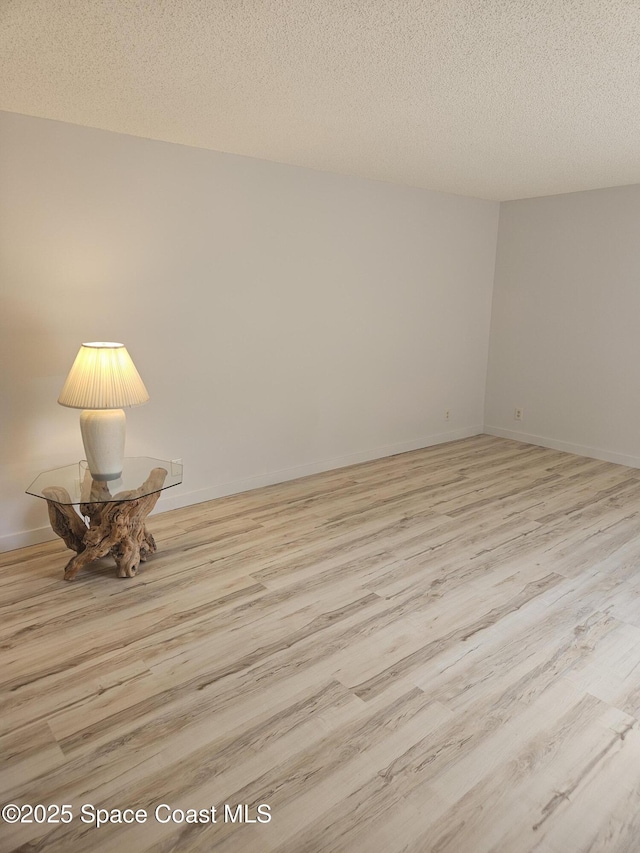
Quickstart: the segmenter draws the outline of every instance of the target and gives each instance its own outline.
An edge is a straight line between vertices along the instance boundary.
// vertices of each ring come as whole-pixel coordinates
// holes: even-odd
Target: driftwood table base
[[[89,501],[80,505],[81,514],[88,519],[88,524],[84,523],[71,504],[68,493],[63,487],[48,487],[42,492],[47,502],[50,521],[53,529],[76,554],[65,567],[64,579],[70,582],[85,565],[108,554],[115,558],[118,577],[134,577],[140,562],[146,561],[148,555],[156,551],[156,545],[153,537],[146,527],[145,520],[157,502],[167,473],[164,468],[154,468],[145,482],[140,488],[110,496],[107,483],[92,480]]]

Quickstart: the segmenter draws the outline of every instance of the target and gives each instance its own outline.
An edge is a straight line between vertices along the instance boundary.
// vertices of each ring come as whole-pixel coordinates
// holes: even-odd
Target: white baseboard
[[[282,483],[315,474],[338,469],[352,465],[419,449],[434,445],[462,439],[482,434],[484,428],[480,425],[437,434],[406,442],[383,446],[343,456],[278,470],[248,478],[215,485],[185,493],[181,493],[174,496],[169,492],[164,493],[158,503],[156,511],[161,512],[179,508],[275,484]]]
[[[4,535],[0,537],[0,553],[46,542],[58,538],[50,526],[46,526],[21,532]]]
[[[162,512],[196,504],[270,485],[281,483],[363,462],[369,461],[482,434],[483,428],[481,424],[391,445],[387,445],[343,456],[270,472],[252,477],[220,484],[216,484],[201,489],[173,494],[173,488],[162,494],[154,512]],[[57,538],[50,527],[44,527],[6,535],[0,537],[0,553],[48,541]]]
[[[548,448],[635,468],[640,468],[640,457],[632,456],[592,447],[586,446],[513,430],[509,430],[485,424],[484,433],[525,443],[532,444]]]

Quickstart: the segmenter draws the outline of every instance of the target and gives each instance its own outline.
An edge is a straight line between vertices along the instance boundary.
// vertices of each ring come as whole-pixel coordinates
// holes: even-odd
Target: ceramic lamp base
[[[126,417],[125,412],[121,409],[106,409],[102,410],[83,410],[80,417],[80,424],[87,462],[91,474],[94,479],[106,481],[117,479],[122,475],[124,455]]]

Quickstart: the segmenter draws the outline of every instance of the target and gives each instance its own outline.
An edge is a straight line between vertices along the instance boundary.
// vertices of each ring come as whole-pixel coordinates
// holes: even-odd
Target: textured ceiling
[[[0,0],[0,109],[227,152],[463,194],[501,200],[640,182],[640,0]]]

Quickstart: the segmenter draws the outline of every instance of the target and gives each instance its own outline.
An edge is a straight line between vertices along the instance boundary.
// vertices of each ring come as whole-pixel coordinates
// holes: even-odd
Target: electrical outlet
[[[450,410],[448,409],[447,408],[444,412],[444,419],[445,421],[449,421],[450,419]]]
[[[514,419],[517,421],[523,421],[523,416],[524,412],[522,407],[515,407],[514,412]]]

